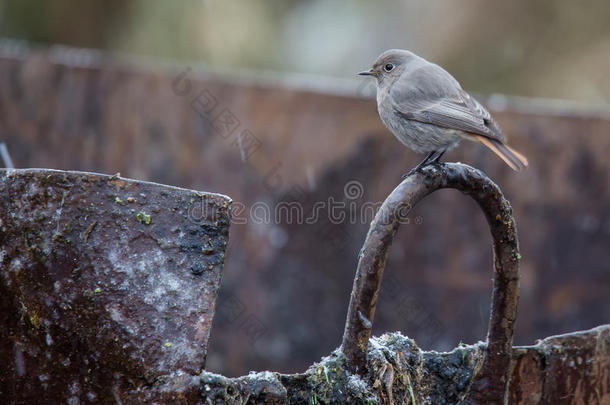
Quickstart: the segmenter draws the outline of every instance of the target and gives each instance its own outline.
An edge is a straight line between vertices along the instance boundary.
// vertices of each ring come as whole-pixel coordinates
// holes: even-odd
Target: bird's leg
[[[429,161],[429,164],[438,163],[440,163],[440,159],[445,152],[445,150],[443,150],[439,152],[433,152],[439,154],[437,155]]]
[[[429,164],[437,161],[440,156],[444,151],[437,157],[435,158],[431,161],[431,158],[438,152],[436,151],[432,151],[415,167],[412,169],[407,173],[402,175],[403,179],[419,171],[420,169]]]

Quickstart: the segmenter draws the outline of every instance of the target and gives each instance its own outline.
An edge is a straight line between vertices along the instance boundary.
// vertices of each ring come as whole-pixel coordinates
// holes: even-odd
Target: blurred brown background
[[[514,208],[521,240],[522,260],[521,300],[515,343],[530,344],[536,338],[596,326],[610,320],[610,193],[609,189],[610,119],[610,5],[603,1],[581,4],[554,1],[497,3],[478,1],[385,2],[293,1],[246,2],[186,1],[175,4],[162,1],[48,2],[5,0],[0,5],[0,141],[6,142],[17,167],[43,167],[97,171],[227,194],[244,210],[236,212],[208,360],[208,369],[233,376],[254,370],[300,371],[339,345],[358,253],[368,228],[368,221],[349,221],[349,214],[362,212],[366,203],[381,202],[420,157],[402,147],[382,125],[376,113],[371,82],[354,78],[354,73],[368,67],[377,54],[389,47],[408,48],[448,68],[468,90],[481,94],[513,145],[531,159],[531,168],[517,175],[479,145],[465,145],[445,157],[480,167],[502,187]],[[459,342],[483,340],[488,316],[492,264],[490,240],[484,218],[469,199],[448,190],[425,199],[398,233],[388,264],[373,333],[401,329],[424,348],[449,349]],[[348,219],[334,223],[326,215],[311,224],[256,220],[262,203],[275,208],[279,202],[298,202],[307,216],[318,201],[343,201]],[[571,102],[509,98],[492,93],[567,99]],[[106,50],[113,53],[85,51],[57,44]],[[345,194],[346,184],[355,187],[356,195]]]

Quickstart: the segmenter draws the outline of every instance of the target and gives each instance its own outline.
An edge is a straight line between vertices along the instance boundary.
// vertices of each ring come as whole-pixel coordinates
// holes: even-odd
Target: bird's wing
[[[405,71],[402,75],[393,85],[390,94],[394,109],[405,118],[446,128],[460,130],[481,135],[504,143],[505,139],[499,128],[485,108],[462,89],[457,81],[447,72],[437,65],[426,62]]]

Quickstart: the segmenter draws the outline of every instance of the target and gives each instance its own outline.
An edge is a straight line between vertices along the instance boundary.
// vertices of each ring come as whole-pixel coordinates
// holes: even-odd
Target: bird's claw
[[[401,175],[401,179],[403,180],[412,175],[418,172],[422,168],[418,166],[413,168],[408,172],[404,174]]]
[[[437,163],[435,162],[422,162],[413,168],[408,172],[407,173],[402,175],[401,177],[403,180],[408,177],[419,172],[425,167]]]

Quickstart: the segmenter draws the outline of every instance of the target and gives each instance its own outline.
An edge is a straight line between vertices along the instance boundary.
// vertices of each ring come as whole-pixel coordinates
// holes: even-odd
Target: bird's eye
[[[384,68],[385,71],[388,72],[392,71],[394,69],[394,65],[390,63],[389,63],[385,65]]]

